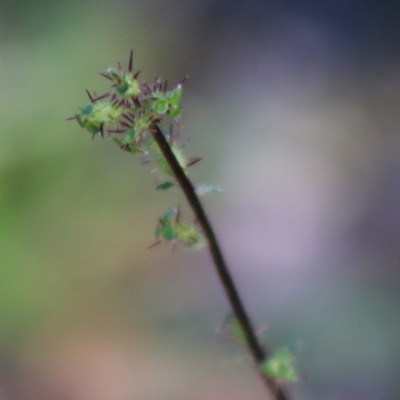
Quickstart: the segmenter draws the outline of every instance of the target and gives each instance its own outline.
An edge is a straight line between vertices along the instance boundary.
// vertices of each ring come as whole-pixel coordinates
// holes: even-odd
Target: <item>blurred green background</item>
[[[400,140],[399,5],[384,1],[320,2],[312,0],[275,2],[226,0],[114,1],[3,0],[0,5],[0,118],[2,123],[0,153],[0,400],[78,400],[179,399],[206,400],[265,399],[264,390],[242,352],[216,334],[229,309],[206,251],[193,253],[167,248],[148,249],[157,219],[168,207],[181,204],[187,218],[192,218],[179,192],[154,194],[155,175],[108,140],[93,139],[74,122],[64,121],[87,103],[85,90],[106,91],[108,82],[97,74],[120,61],[124,66],[133,47],[136,67],[147,81],[157,74],[174,83],[189,74],[184,90],[183,138],[190,139],[188,154],[205,158],[191,173],[195,182],[221,185],[223,192],[204,200],[249,311],[258,326],[266,325],[265,339],[270,347],[297,346],[300,382],[290,387],[294,399],[400,399],[398,372],[400,368]]]

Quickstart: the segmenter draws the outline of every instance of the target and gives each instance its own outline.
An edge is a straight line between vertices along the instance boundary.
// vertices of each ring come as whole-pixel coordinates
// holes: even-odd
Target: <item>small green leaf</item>
[[[127,143],[119,138],[118,137],[114,137],[112,138],[114,142],[118,144],[120,147],[121,145],[121,147],[126,145]]]
[[[180,145],[179,147],[176,143],[172,143],[171,146],[172,151],[174,154],[180,166],[185,170],[186,170],[187,166],[187,159],[184,150]]]
[[[174,241],[176,238],[176,234],[173,219],[177,215],[177,210],[173,208],[169,210],[164,214],[162,218],[159,219],[159,222],[156,228],[155,234],[155,238],[157,239],[161,238],[166,241]]]
[[[122,80],[115,88],[115,90],[118,94],[122,95],[126,93],[128,91],[129,87],[129,85],[127,81],[126,80]]]
[[[87,122],[86,121],[84,128],[89,132],[94,134],[99,132],[100,130],[100,125],[98,124]]]
[[[242,344],[245,344],[246,342],[245,336],[241,326],[237,318],[233,313],[229,313],[226,317],[220,329],[221,332],[230,339],[234,339],[233,340]]]
[[[80,126],[90,132],[94,134],[100,132],[101,128],[114,123],[118,121],[122,114],[123,110],[117,107],[108,101],[103,101],[101,102],[91,103],[86,106],[81,110],[80,114],[77,114],[75,117]]]
[[[154,103],[152,107],[155,112],[159,114],[165,114],[168,110],[169,104],[168,100],[160,99]]]
[[[94,112],[94,107],[92,103],[89,103],[88,105],[84,107],[81,111],[81,116],[88,117],[90,117]]]
[[[169,225],[163,227],[162,230],[162,236],[164,240],[169,241],[173,241],[176,239],[176,235],[174,227],[170,224],[167,224]]]
[[[130,128],[125,134],[125,137],[126,141],[131,142],[135,141],[135,140],[137,136],[137,132],[134,128]]]
[[[294,366],[294,358],[291,352],[286,348],[282,348],[276,352],[273,356],[266,360],[261,366],[261,371],[265,374],[273,378],[282,380],[286,382],[292,382],[297,380],[298,376]]]
[[[169,111],[168,114],[171,118],[179,118],[179,117],[181,114],[181,107],[177,106],[172,106]]]
[[[179,105],[180,101],[181,103],[182,95],[182,86],[180,85],[178,85],[175,89],[169,92],[168,93],[168,97],[170,101],[171,104],[175,105]]]
[[[169,189],[175,186],[176,186],[176,184],[172,182],[164,182],[164,183],[157,185],[155,189],[157,191],[164,191]]]
[[[81,115],[77,114],[75,114],[75,118],[80,126],[83,128],[85,128],[85,122],[82,118]]]
[[[204,245],[204,241],[203,237],[197,227],[193,225],[180,223],[176,223],[175,229],[176,231],[176,238],[187,248],[191,250],[198,249]]]
[[[165,213],[163,217],[163,222],[170,222],[175,215],[176,215],[177,211],[175,208],[172,208]]]

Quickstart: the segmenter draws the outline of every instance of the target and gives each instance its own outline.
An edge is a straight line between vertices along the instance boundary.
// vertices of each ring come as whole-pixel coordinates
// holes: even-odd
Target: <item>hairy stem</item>
[[[276,400],[288,400],[289,398],[282,384],[262,373],[260,367],[269,355],[268,350],[260,345],[249,317],[245,309],[222,253],[215,234],[201,203],[195,189],[176,159],[167,140],[157,124],[151,126],[150,130],[154,138],[180,186],[185,195],[187,200],[195,215],[205,237],[215,266],[233,311],[243,331],[246,341],[248,347],[258,368],[260,374],[265,384],[275,397]]]

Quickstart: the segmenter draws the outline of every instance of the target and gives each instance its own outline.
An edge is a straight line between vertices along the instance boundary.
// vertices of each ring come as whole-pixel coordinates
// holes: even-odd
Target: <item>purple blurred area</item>
[[[284,346],[294,348],[300,381],[288,386],[294,400],[392,400],[400,398],[398,374],[400,367],[400,4],[387,1],[290,1],[184,0],[110,1],[4,0],[0,5],[0,114],[3,124],[0,151],[0,400],[181,400],[266,399],[266,394],[244,351],[217,334],[229,308],[206,250],[194,253],[166,248],[148,249],[157,219],[170,206],[181,205],[186,219],[192,218],[179,191],[155,195],[156,176],[107,140],[92,140],[77,124],[64,121],[86,102],[85,89],[101,92],[108,87],[97,73],[120,61],[125,65],[131,47],[135,53],[135,66],[148,81],[157,73],[174,84],[187,74],[190,78],[184,85],[183,140],[189,139],[188,154],[205,157],[190,174],[195,182],[220,185],[222,193],[203,199],[254,324],[266,328],[263,338],[272,350]]]

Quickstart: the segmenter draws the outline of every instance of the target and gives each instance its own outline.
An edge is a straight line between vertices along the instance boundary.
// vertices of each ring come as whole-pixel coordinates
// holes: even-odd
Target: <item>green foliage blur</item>
[[[77,104],[88,102],[84,90],[88,85],[101,91],[102,79],[96,74],[119,58],[127,56],[129,48],[134,46],[142,65],[152,57],[144,49],[149,45],[145,30],[126,16],[116,14],[110,18],[110,6],[102,2],[73,2],[67,4],[60,2],[2,2],[3,27],[7,34],[0,46],[1,117],[0,183],[0,357],[5,370],[16,371],[4,384],[7,390],[16,390],[15,398],[22,398],[19,371],[31,356],[40,361],[41,354],[67,332],[81,326],[103,325],[119,334],[132,332],[131,328],[121,329],[136,322],[136,308],[125,303],[124,296],[138,272],[150,258],[146,248],[152,239],[159,201],[152,192],[152,180],[157,179],[128,157],[124,157],[114,144],[92,139],[74,123],[65,120],[75,112]],[[39,388],[43,378],[38,377],[36,384]]]

